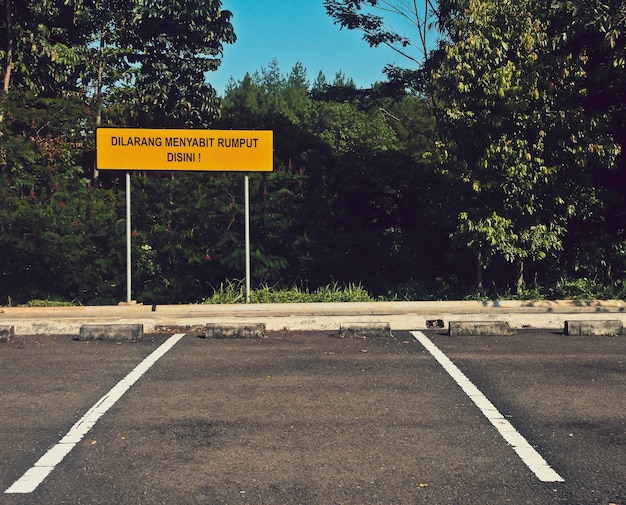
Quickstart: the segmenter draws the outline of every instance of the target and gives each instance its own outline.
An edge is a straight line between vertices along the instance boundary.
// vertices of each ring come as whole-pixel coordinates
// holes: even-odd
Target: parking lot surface
[[[622,337],[567,337],[555,331],[521,330],[510,336],[453,338],[430,330],[422,333],[458,367],[564,480],[542,483],[412,332],[395,331],[393,338],[339,338],[332,332],[269,332],[269,338],[256,340],[212,340],[186,334],[130,387],[32,492],[6,492],[95,404],[172,335],[148,335],[139,343],[79,342],[68,336],[23,336],[0,346],[0,480],[2,504],[365,504],[608,504],[626,505],[626,339]]]

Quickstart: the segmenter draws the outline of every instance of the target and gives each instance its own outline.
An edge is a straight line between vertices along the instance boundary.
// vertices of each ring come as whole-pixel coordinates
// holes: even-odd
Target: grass
[[[250,291],[250,303],[284,303],[361,302],[375,301],[373,297],[359,284],[349,284],[345,286],[340,286],[336,282],[312,291],[306,288],[295,286],[288,289],[280,289],[266,285]],[[216,288],[212,296],[204,300],[204,304],[245,303],[245,286],[243,281],[227,281]]]
[[[76,306],[76,304],[72,302],[63,301],[46,299],[34,299],[18,306],[27,307],[59,307]]]

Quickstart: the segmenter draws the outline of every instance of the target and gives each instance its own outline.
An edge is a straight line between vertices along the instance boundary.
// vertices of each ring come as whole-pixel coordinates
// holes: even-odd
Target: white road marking
[[[499,432],[506,442],[511,445],[514,450],[525,464],[537,477],[541,482],[564,482],[563,478],[549,466],[545,460],[527,441],[465,375],[461,370],[420,331],[411,331],[412,335],[418,340],[443,367],[481,411],[484,415]]]
[[[100,417],[120,399],[132,385],[180,340],[186,334],[175,334],[169,338],[139,364],[86,412],[83,417],[78,420],[61,440],[49,450],[28,470],[14,483],[4,491],[5,494],[30,493],[34,491],[54,469],[71,451],[91,429]]]

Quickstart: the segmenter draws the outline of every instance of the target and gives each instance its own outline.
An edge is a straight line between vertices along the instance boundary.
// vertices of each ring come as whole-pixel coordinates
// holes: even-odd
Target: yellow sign
[[[99,170],[130,170],[221,171],[273,171],[273,130],[199,130],[124,128],[97,128],[96,133],[96,165]]]

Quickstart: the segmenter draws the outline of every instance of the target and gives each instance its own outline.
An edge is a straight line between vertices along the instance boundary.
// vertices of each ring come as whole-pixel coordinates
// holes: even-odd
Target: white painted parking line
[[[83,417],[79,419],[59,442],[49,450],[28,470],[3,493],[7,494],[30,493],[34,491],[75,446],[94,425],[101,416],[112,407],[141,376],[146,372],[182,338],[184,334],[173,335],[148,356],[87,411]]]
[[[456,382],[497,430],[507,443],[511,445],[514,450],[525,464],[537,477],[541,482],[564,482],[563,478],[549,466],[545,460],[511,424],[498,410],[463,373],[459,368],[420,331],[411,331],[412,335],[422,344]]]

